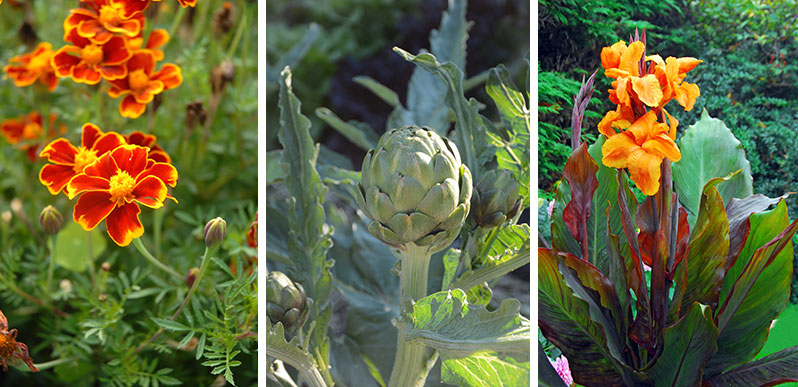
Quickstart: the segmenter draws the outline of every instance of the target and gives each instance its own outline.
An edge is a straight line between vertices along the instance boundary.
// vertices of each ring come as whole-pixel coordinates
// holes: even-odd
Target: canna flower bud
[[[210,220],[206,225],[204,229],[204,237],[206,246],[209,247],[215,246],[221,243],[225,239],[226,233],[226,221],[218,216],[217,218]]]
[[[40,223],[46,234],[50,235],[54,235],[58,233],[63,224],[63,217],[59,211],[51,205],[49,205],[42,210],[39,219]]]

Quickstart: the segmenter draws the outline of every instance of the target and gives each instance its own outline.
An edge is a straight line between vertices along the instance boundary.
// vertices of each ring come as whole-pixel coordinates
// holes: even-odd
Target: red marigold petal
[[[39,155],[40,157],[47,158],[49,162],[56,164],[71,166],[74,162],[74,158],[77,153],[77,148],[72,145],[69,141],[63,138],[58,139],[53,141],[46,145]]]
[[[125,20],[117,25],[110,25],[106,24],[105,28],[109,31],[122,34],[128,37],[133,38],[139,35],[141,30],[142,23],[138,20],[133,19],[129,20]]]
[[[85,192],[102,191],[108,191],[110,187],[110,181],[104,178],[85,174],[79,174],[70,179],[66,187],[66,192],[67,196],[70,200],[80,194]]]
[[[57,195],[66,186],[69,181],[75,174],[72,166],[50,164],[46,164],[41,168],[39,175],[39,181],[45,186],[52,195]]]
[[[164,45],[169,41],[169,36],[168,32],[164,29],[156,29],[151,32],[149,36],[146,44],[146,48],[151,49],[155,49]]]
[[[73,213],[73,218],[84,230],[88,231],[93,229],[101,222],[109,216],[114,210],[115,204],[111,199],[110,193],[103,191],[87,192],[78,198]]]
[[[125,63],[132,55],[126,44],[125,39],[119,36],[114,36],[102,47],[103,53],[103,63],[106,65],[117,65]]]
[[[75,53],[80,54],[80,48],[73,46],[64,46],[56,52],[52,59],[52,65],[57,76],[62,77],[68,77],[72,75],[72,69],[81,62],[81,58],[70,54]]]
[[[122,145],[111,151],[111,156],[116,162],[119,169],[127,172],[131,176],[137,176],[144,171],[147,165],[148,155],[147,157],[148,152],[147,148],[136,145]]]
[[[149,153],[149,157],[150,159],[160,163],[167,163],[171,164],[171,158],[168,153],[156,146],[151,149]]]
[[[149,75],[153,72],[155,65],[155,61],[152,53],[146,50],[142,50],[134,53],[127,63],[128,71],[132,72],[139,69],[144,69],[145,74]]]
[[[178,1],[184,8],[187,7],[194,7],[196,4],[196,0],[178,0]]]
[[[170,164],[157,162],[143,172],[137,177],[137,181],[141,180],[148,176],[154,176],[158,178],[166,184],[172,187],[176,186],[178,177],[178,173],[175,167]]]
[[[121,4],[123,5],[122,10],[122,16],[125,18],[129,18],[133,17],[137,13],[143,11],[149,4],[149,2],[141,1],[119,0],[115,0],[111,2],[116,5]]]
[[[118,207],[111,212],[106,219],[106,225],[107,231],[112,240],[120,246],[128,246],[132,240],[143,236],[144,229],[139,219],[140,208],[134,203],[127,203]]]
[[[163,202],[166,198],[168,191],[165,183],[157,177],[151,175],[143,178],[137,183],[132,193],[136,201],[146,206],[153,208],[159,208],[163,206]]]
[[[126,137],[128,143],[147,147],[151,147],[155,142],[157,138],[153,135],[149,135],[144,133],[140,131],[135,131],[131,133]]]
[[[99,67],[100,72],[103,77],[107,80],[121,79],[127,77],[127,68],[123,65],[115,65],[111,66],[103,66]]]
[[[162,82],[164,86],[163,90],[167,90],[172,89],[178,86],[183,82],[182,73],[181,68],[173,64],[165,64],[157,73],[152,76],[151,80],[158,80]]]
[[[115,160],[111,157],[110,153],[105,153],[92,163],[84,168],[83,173],[90,176],[100,177],[105,179],[109,179],[116,174],[119,168],[117,165]]]
[[[143,114],[146,108],[146,104],[138,103],[132,95],[128,94],[121,102],[119,108],[120,114],[124,117],[132,118],[133,119],[137,118]]]
[[[102,129],[91,123],[85,123],[82,128],[82,132],[81,145],[88,149],[92,148],[97,139],[103,135]]]
[[[102,78],[100,72],[96,70],[93,66],[88,66],[86,63],[82,62],[72,68],[72,78],[75,82],[79,83],[83,83],[91,85],[97,84]]]

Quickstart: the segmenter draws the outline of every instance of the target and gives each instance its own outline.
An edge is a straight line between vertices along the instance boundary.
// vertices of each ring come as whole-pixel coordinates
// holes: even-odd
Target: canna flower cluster
[[[614,79],[609,94],[610,100],[617,105],[617,109],[607,113],[598,125],[599,132],[608,137],[602,148],[602,164],[614,168],[628,168],[631,178],[644,194],[650,196],[659,191],[662,160],[666,158],[672,161],[679,161],[682,156],[675,142],[678,121],[664,108],[674,98],[686,111],[691,110],[700,92],[698,86],[684,81],[687,73],[703,61],[690,57],[677,58],[669,57],[664,60],[658,55],[645,56],[645,42],[637,40],[628,45],[623,40],[601,50],[601,63],[607,77]]]
[[[66,125],[56,123],[57,115],[51,112],[46,137],[41,114],[35,111],[27,115],[16,118],[7,119],[0,122],[0,132],[9,144],[13,145],[25,152],[31,162],[36,160],[42,140],[48,141],[57,136],[66,133]]]
[[[143,35],[146,23],[143,12],[149,5],[150,1],[134,0],[80,0],[84,7],[73,9],[64,22],[64,39],[68,44],[62,47],[52,55],[52,65],[58,77],[69,78],[78,83],[97,84],[103,79],[111,85],[107,95],[113,98],[122,98],[119,108],[120,115],[130,118],[138,118],[146,109],[146,105],[152,101],[155,95],[176,87],[182,83],[181,69],[173,64],[165,64],[156,70],[157,62],[165,57],[159,48],[168,42],[169,36],[165,30],[157,29],[150,32],[145,43]],[[192,7],[194,2],[180,2]]]
[[[114,132],[105,133],[95,125],[88,123],[83,126],[80,146],[74,146],[67,139],[59,138],[45,146],[39,156],[48,159],[49,164],[44,165],[39,174],[39,180],[54,195],[64,192],[70,200],[79,197],[74,207],[73,219],[87,231],[92,230],[104,220],[109,237],[120,246],[126,246],[143,234],[144,229],[139,219],[140,205],[156,209],[162,207],[166,198],[178,201],[168,193],[168,187],[176,187],[178,175],[168,154],[155,144],[156,136],[135,132],[126,137]]]

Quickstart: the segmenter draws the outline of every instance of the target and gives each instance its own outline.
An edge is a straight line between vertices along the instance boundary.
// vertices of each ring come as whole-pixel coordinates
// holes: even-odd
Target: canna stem
[[[398,326],[397,345],[395,360],[388,386],[393,387],[423,386],[430,368],[428,364],[430,352],[424,345],[408,343],[406,339],[404,326],[400,322]],[[401,296],[401,309],[403,315],[407,312],[407,308],[410,304],[410,300],[417,300],[427,295],[428,274],[431,255],[429,247],[423,247],[417,246],[413,243],[404,244],[405,249],[397,254],[401,262],[400,282]]]

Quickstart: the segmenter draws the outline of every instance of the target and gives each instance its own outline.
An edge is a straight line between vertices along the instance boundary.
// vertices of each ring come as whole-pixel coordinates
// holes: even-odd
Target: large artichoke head
[[[356,200],[370,219],[369,230],[373,235],[385,243],[398,247],[411,243],[421,246],[429,246],[431,252],[437,252],[449,246],[458,234],[469,212],[472,189],[471,172],[461,161],[458,150],[453,143],[429,129],[411,125],[387,131],[381,138],[376,148],[369,151],[365,157],[362,168],[362,176]]]
[[[281,322],[287,332],[292,332],[303,325],[308,312],[308,300],[305,294],[303,287],[298,283],[293,282],[288,276],[281,272],[275,271],[270,271],[267,276],[267,291],[266,295],[267,305],[266,309],[269,320],[273,323]]]
[[[491,170],[484,174],[476,185],[472,199],[471,217],[480,227],[489,228],[495,227],[516,216],[521,207],[521,199],[519,193],[519,185],[510,172],[506,170]]]

